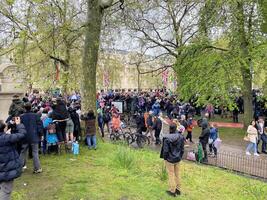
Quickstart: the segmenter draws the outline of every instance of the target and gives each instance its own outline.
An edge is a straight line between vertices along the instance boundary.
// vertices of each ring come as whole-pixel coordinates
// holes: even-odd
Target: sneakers
[[[254,153],[254,156],[259,156],[259,154],[258,153]]]
[[[176,195],[181,195],[181,194],[180,190],[176,189],[176,193],[175,191]]]
[[[173,193],[170,191],[166,191],[167,194],[173,197],[176,197],[177,196],[176,193],[177,192]]]
[[[42,168],[36,170],[34,170],[33,173],[35,174],[42,173]]]
[[[26,164],[24,167],[23,165],[22,172],[24,172],[27,168]]]
[[[246,155],[250,156],[252,154],[250,152],[246,152]]]

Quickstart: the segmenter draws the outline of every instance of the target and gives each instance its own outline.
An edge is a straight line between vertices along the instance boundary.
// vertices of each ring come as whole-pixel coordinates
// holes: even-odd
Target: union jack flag
[[[104,87],[108,87],[110,82],[109,78],[109,74],[106,70],[103,74],[103,83]]]
[[[169,72],[167,69],[163,71],[162,74],[162,81],[164,86],[166,87],[168,84],[168,78]]]

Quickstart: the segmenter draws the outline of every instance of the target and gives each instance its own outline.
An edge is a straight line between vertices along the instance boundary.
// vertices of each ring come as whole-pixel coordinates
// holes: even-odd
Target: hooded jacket
[[[202,131],[200,136],[199,137],[200,142],[203,144],[207,144],[210,136],[210,129],[208,128],[208,124],[204,123],[204,125],[202,122]]]
[[[22,115],[21,114],[21,119],[22,125],[23,123],[25,127],[27,132],[25,139],[24,138],[23,143],[27,143],[31,144],[34,143],[38,143],[40,140],[40,138],[43,134],[43,124],[38,114],[30,112],[27,112]]]
[[[18,116],[25,112],[24,106],[24,102],[22,100],[18,99],[13,99],[12,102],[11,106],[10,106],[8,114],[13,117],[14,116]]]
[[[0,133],[0,182],[6,181],[10,181],[20,176],[21,175],[22,167],[22,163],[19,157],[19,155],[16,149],[16,143],[20,141],[21,139],[25,137],[26,133],[26,132],[25,128],[23,124],[20,124],[15,127],[17,128],[16,133],[12,134]]]
[[[162,158],[167,161],[171,163],[177,163],[181,161],[184,153],[184,137],[179,133],[177,132],[173,134],[168,134],[164,136],[163,141],[163,145],[161,151],[160,158]]]

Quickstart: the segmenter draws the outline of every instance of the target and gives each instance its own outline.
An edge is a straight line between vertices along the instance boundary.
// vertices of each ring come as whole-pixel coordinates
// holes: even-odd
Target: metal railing
[[[250,156],[235,153],[231,152],[224,151],[222,152],[218,152],[217,156],[215,157],[208,157],[208,162],[207,164],[225,169],[256,177],[267,180],[267,159],[264,159],[260,157]]]

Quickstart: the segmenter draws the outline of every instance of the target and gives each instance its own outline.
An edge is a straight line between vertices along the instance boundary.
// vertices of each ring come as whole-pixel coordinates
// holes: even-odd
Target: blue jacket
[[[29,112],[27,112],[22,115],[21,116],[21,121],[24,125],[26,129],[27,132],[26,137],[23,141],[23,143],[28,143],[30,144],[35,143],[39,143],[40,139],[40,135],[41,137],[43,134],[43,125],[41,120],[39,116],[35,113]]]
[[[20,141],[21,139],[25,137],[26,133],[26,132],[25,128],[23,124],[19,124],[16,129],[17,129],[16,133],[12,134],[0,133],[0,182],[6,181],[10,181],[20,176],[22,171],[22,163],[19,157],[19,155],[16,149],[16,143]]]
[[[210,128],[210,138],[213,139],[214,142],[218,137],[218,129],[213,127],[214,128]]]
[[[160,104],[157,102],[153,104],[152,109],[153,113],[155,116],[159,115],[160,111]]]

